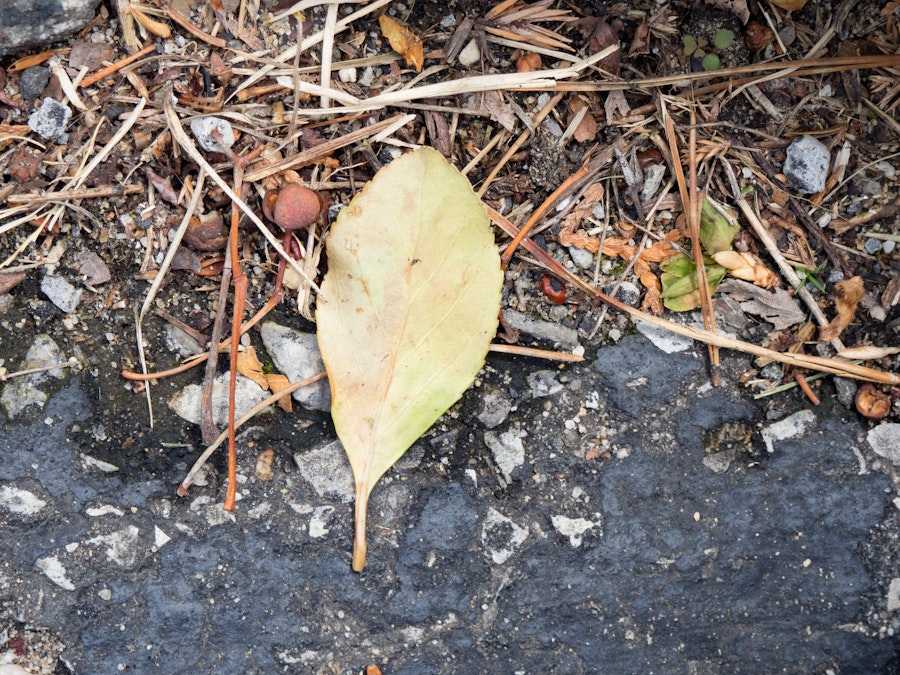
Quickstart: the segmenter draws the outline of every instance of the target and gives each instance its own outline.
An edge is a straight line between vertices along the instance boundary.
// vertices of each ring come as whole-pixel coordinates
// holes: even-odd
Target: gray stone
[[[32,47],[42,47],[66,37],[84,28],[93,18],[99,0],[59,0],[42,2],[33,0],[5,0],[0,17],[0,57],[16,53]]]
[[[900,423],[882,423],[868,431],[867,439],[874,452],[896,466],[900,466]]]
[[[171,351],[183,357],[190,357],[201,353],[204,350],[194,338],[179,327],[172,324],[167,324],[166,329],[166,335],[165,339],[167,348]]]
[[[478,413],[477,418],[487,429],[495,428],[504,422],[510,412],[512,404],[509,397],[498,391],[487,391],[482,398],[481,412]]]
[[[878,239],[874,238],[868,238],[865,242],[864,246],[864,250],[866,254],[872,255],[876,255],[882,250],[883,246],[883,242]]]
[[[858,385],[856,381],[849,378],[845,378],[834,376],[833,381],[836,392],[836,396],[839,402],[846,408],[852,410],[854,407],[855,396],[857,391]]]
[[[355,492],[352,471],[348,463],[346,454],[340,441],[334,441],[325,445],[303,453],[296,453],[293,458],[302,476],[313,488],[320,497],[337,497],[343,502],[349,502],[353,499]]]
[[[671,332],[644,321],[636,320],[635,326],[639,332],[649,339],[657,348],[668,354],[685,351],[693,345],[693,340],[687,337]]]
[[[511,328],[541,339],[557,344],[563,348],[572,349],[579,345],[577,329],[567,327],[558,323],[542,320],[523,313],[512,310],[504,310],[504,317]]]
[[[830,153],[827,147],[813,136],[804,135],[794,140],[787,149],[787,157],[783,167],[784,172],[792,186],[802,193],[816,193],[824,190],[830,162]]]
[[[305,333],[271,322],[264,322],[260,329],[262,340],[277,369],[289,378],[292,383],[312,377],[325,369],[321,358],[315,334]],[[312,410],[329,411],[331,406],[329,386],[327,380],[322,380],[312,385],[302,388],[293,393],[293,398],[300,404]]]
[[[202,386],[198,384],[192,384],[187,386],[171,398],[169,402],[169,407],[185,420],[195,424],[200,424],[200,416],[202,393]],[[235,417],[238,418],[247,412],[254,406],[266,398],[268,394],[251,379],[238,375],[236,380],[235,401]],[[220,428],[227,424],[228,416],[228,399],[229,373],[223,373],[214,380],[212,397],[213,423]]]
[[[604,287],[604,293],[612,296],[625,304],[633,307],[636,306],[640,298],[640,290],[633,282],[623,281],[616,290],[615,284],[609,284]],[[612,294],[615,289],[615,295]]]
[[[77,288],[62,277],[48,275],[43,278],[41,285],[42,292],[62,311],[67,314],[74,311],[77,307],[80,301],[83,291]]]
[[[51,98],[47,97],[43,101],[41,107],[29,116],[27,123],[29,128],[43,138],[56,142],[65,142],[65,128],[72,114],[71,109]]]
[[[557,371],[544,369],[532,372],[527,375],[526,379],[531,389],[531,393],[534,398],[540,398],[550,396],[557,393],[563,389],[563,385],[557,380]]]
[[[229,122],[224,119],[212,116],[192,120],[190,124],[192,132],[202,148],[209,152],[223,152],[234,144],[235,140],[234,132]],[[218,132],[219,139],[214,138],[213,131]],[[226,147],[224,149],[219,141]]]
[[[498,434],[490,431],[484,433],[484,442],[491,451],[497,465],[500,469],[505,480],[509,481],[515,469],[524,464],[525,456],[521,433],[517,431],[509,431]]]
[[[49,69],[43,66],[33,66],[22,71],[19,81],[19,90],[24,100],[30,102],[36,99],[41,95],[49,80],[50,73]]]
[[[496,564],[502,564],[506,562],[528,537],[528,531],[514,522],[509,518],[493,508],[489,508],[482,524],[481,541],[486,556]]]
[[[47,394],[39,387],[50,376],[58,379],[64,377],[63,368],[54,368],[11,379],[4,387],[0,402],[11,418],[16,417],[27,408],[32,405],[43,407],[47,400]],[[65,362],[66,360],[60,348],[48,335],[38,334],[26,354],[22,369],[42,368],[48,366]]]
[[[593,270],[595,263],[594,255],[588,250],[572,246],[567,249],[574,264],[578,267],[585,270]]]

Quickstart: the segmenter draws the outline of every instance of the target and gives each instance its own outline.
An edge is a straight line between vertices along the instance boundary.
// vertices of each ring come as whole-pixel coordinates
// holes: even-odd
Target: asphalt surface
[[[102,430],[110,421],[90,371],[54,382],[46,406],[5,424],[0,434],[0,658],[43,672],[358,673],[375,664],[385,673],[886,673],[898,671],[897,611],[886,611],[888,585],[898,572],[896,491],[865,439],[866,425],[839,405],[826,384],[821,407],[811,408],[792,392],[762,404],[731,385],[709,386],[704,348],[666,355],[638,334],[589,354],[587,363],[561,368],[493,355],[478,382],[375,489],[370,506],[368,563],[363,574],[351,573],[352,504],[347,501],[347,474],[324,423],[311,425],[277,413],[241,436],[238,510],[224,514],[221,463],[183,499],[174,490],[199,451],[167,444],[176,429],[196,443],[197,427],[180,421],[160,431],[135,433],[135,442],[114,448]],[[725,355],[725,382],[734,382],[747,363],[742,357]],[[256,461],[267,448],[276,453],[270,469]]]

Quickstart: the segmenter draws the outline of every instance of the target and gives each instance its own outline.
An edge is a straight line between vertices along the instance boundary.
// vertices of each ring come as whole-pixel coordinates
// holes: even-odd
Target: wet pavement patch
[[[475,388],[375,490],[370,505],[370,555],[364,574],[351,573],[352,511],[344,493],[315,484],[303,457],[323,449],[291,447],[286,433],[268,445],[261,429],[240,444],[239,507],[232,515],[221,512],[221,484],[215,473],[181,500],[173,494],[187,464],[156,461],[144,468],[106,449],[99,469],[83,433],[99,415],[86,395],[86,375],[70,378],[32,422],[9,423],[0,434],[0,520],[5,540],[0,555],[0,621],[38,626],[66,645],[60,661],[76,672],[357,672],[372,663],[391,673],[452,672],[825,672],[885,672],[896,663],[893,642],[866,632],[871,607],[884,607],[891,570],[873,570],[862,554],[893,505],[890,478],[877,470],[860,423],[838,407],[794,411],[812,420],[793,434],[772,437],[772,451],[753,461],[727,463],[718,472],[705,465],[710,437],[728,424],[753,436],[759,453],[767,424],[759,407],[732,390],[709,388],[697,350],[666,355],[638,335],[600,352],[596,363],[567,368],[552,379],[564,387],[549,397],[531,390],[524,375],[507,416],[489,420],[492,434],[521,438],[525,461],[509,474],[494,462]],[[279,457],[263,480],[254,474],[257,456],[270,446]],[[486,390],[502,394],[508,371],[487,372]],[[586,459],[594,435],[605,440],[606,459]],[[439,449],[448,435],[455,440],[449,456]]]

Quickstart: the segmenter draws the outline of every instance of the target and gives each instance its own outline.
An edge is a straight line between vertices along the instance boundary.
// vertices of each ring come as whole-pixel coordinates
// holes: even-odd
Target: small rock
[[[830,162],[830,154],[828,148],[813,136],[804,135],[794,140],[787,149],[787,157],[783,167],[784,172],[792,186],[802,193],[816,193],[824,190]]]
[[[864,252],[870,255],[876,255],[882,250],[883,246],[883,242],[878,239],[874,238],[869,238],[865,241],[864,248]]]
[[[313,488],[320,497],[336,497],[345,503],[351,502],[355,494],[353,475],[344,450],[340,441],[334,441],[325,445],[307,452],[294,454],[294,459],[302,476]]]
[[[704,456],[702,460],[703,465],[718,474],[726,472],[730,466],[733,456],[733,452],[724,451]]]
[[[482,525],[481,540],[485,555],[491,559],[495,564],[502,564],[506,562],[528,537],[528,531],[518,525],[509,518],[492,508],[489,508]]]
[[[202,391],[202,386],[198,384],[187,385],[181,392],[173,396],[169,402],[169,407],[184,419],[195,424],[199,424],[200,418]],[[235,404],[235,417],[238,418],[267,397],[267,393],[249,378],[239,375],[236,381]],[[212,399],[213,423],[220,428],[227,424],[228,414],[228,399],[229,373],[223,373],[214,380]]]
[[[357,68],[347,68],[339,69],[338,76],[341,82],[346,83],[355,83],[357,80]]]
[[[23,99],[29,103],[37,98],[41,95],[49,80],[50,72],[48,68],[43,66],[33,66],[22,71],[19,81],[19,89]]]
[[[139,535],[139,528],[132,524],[122,529],[106,535],[99,535],[85,541],[86,545],[101,545],[106,547],[105,551],[106,557],[121,567],[128,569],[133,568],[140,558]]]
[[[173,324],[167,324],[165,340],[167,348],[171,351],[185,358],[199,354],[204,351],[202,347],[194,338],[179,327]]]
[[[585,270],[593,270],[594,266],[594,255],[588,250],[576,247],[568,247],[568,252],[574,264],[578,267]]]
[[[480,50],[474,37],[460,52],[458,56],[459,64],[465,67],[471,67],[479,63],[481,56]]]
[[[888,240],[883,242],[882,249],[886,254],[892,254],[896,246],[896,242],[892,240]]]
[[[659,349],[668,354],[680,352],[687,350],[693,345],[693,340],[685,336],[680,335],[640,320],[636,320],[634,323],[637,330],[649,340]]]
[[[223,153],[227,148],[231,148],[235,141],[234,133],[230,123],[225,119],[213,116],[202,117],[191,121],[191,130],[201,147],[208,152],[216,152]],[[218,131],[222,143],[225,147],[223,148],[213,136],[213,131]]]
[[[620,284],[613,297],[626,304],[633,307],[636,306],[640,298],[640,289],[632,282],[625,281]],[[612,295],[615,288],[615,284],[609,284],[603,288],[605,294]]]
[[[855,406],[855,397],[858,386],[856,381],[848,378],[834,376],[833,381],[836,392],[836,396],[839,402],[846,408],[852,410]]]
[[[334,506],[327,505],[321,506],[315,508],[310,519],[308,531],[311,538],[320,538],[325,536],[329,531],[328,526],[335,510]]]
[[[504,316],[508,324],[512,329],[521,331],[534,337],[554,343],[565,349],[573,349],[579,345],[577,330],[560,324],[535,318],[520,312],[512,310],[504,310]]]
[[[13,514],[29,516],[37,513],[46,506],[46,502],[42,500],[34,494],[26,490],[20,489],[13,486],[3,485],[0,489],[0,506]]]
[[[300,332],[272,322],[265,322],[260,329],[262,340],[277,369],[289,378],[292,383],[311,377],[324,369],[315,334]],[[293,398],[300,404],[312,410],[329,411],[331,406],[329,385],[325,379],[310,386],[302,388],[293,393]]]
[[[65,128],[72,114],[71,109],[51,98],[47,97],[43,101],[41,107],[30,116],[27,123],[29,128],[43,138],[57,142],[65,142]]]
[[[161,529],[157,526],[154,526],[154,546],[158,549],[166,544],[171,541],[171,537],[168,535]]]
[[[481,403],[481,412],[478,413],[477,418],[487,429],[495,428],[504,422],[510,412],[512,404],[509,398],[498,391],[488,391],[482,396]]]
[[[900,578],[893,578],[890,583],[887,595],[887,604],[886,608],[889,613],[900,609]]]
[[[816,420],[815,414],[808,410],[802,410],[768,426],[761,431],[761,435],[764,442],[769,453],[774,453],[774,442],[797,437],[805,433],[812,425]]]
[[[559,533],[568,538],[570,543],[573,548],[579,548],[582,542],[584,534],[594,528],[601,524],[600,514],[594,514],[598,521],[593,521],[583,518],[570,518],[566,516],[558,515],[552,516],[551,519],[553,526]]]
[[[67,571],[57,556],[48,556],[38,559],[35,563],[35,567],[45,574],[45,576],[58,586],[66,590],[74,591],[75,587],[72,581],[68,578]]]
[[[0,57],[21,52],[32,47],[41,47],[46,48],[52,43],[69,36],[83,29],[94,17],[99,0],[53,0],[53,2],[37,2],[33,0],[4,0],[0,31],[2,38],[0,42]]]
[[[896,466],[900,466],[900,423],[883,423],[869,430],[867,435],[867,439],[874,452]]]
[[[562,390],[563,386],[557,379],[557,371],[551,370],[540,370],[530,373],[526,378],[528,383],[531,388],[531,393],[534,398],[540,398],[550,396]]]
[[[0,397],[0,403],[5,407],[10,418],[15,417],[31,405],[43,407],[47,399],[47,394],[38,388],[49,376],[60,378],[65,377],[62,368],[54,368],[48,371],[42,371],[15,378],[6,384]],[[64,362],[65,359],[61,350],[49,336],[42,334],[38,334],[26,354],[22,369],[40,368]]]
[[[62,311],[67,314],[75,310],[79,304],[83,291],[77,288],[62,277],[47,275],[43,278],[41,285],[41,290],[51,301],[56,306]]]
[[[511,476],[515,469],[524,464],[525,458],[524,446],[522,440],[522,432],[514,431],[509,431],[499,434],[489,431],[484,433],[484,442],[491,451],[495,461],[507,482],[511,480]]]

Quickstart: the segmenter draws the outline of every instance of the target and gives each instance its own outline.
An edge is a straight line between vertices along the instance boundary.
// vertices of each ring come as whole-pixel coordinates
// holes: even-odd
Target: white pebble
[[[190,125],[192,132],[203,149],[209,152],[224,152],[226,148],[230,148],[235,143],[235,138],[233,130],[230,124],[227,120],[212,116],[192,120]],[[218,131],[224,148],[219,143],[213,136],[213,131]]]
[[[343,68],[338,71],[338,75],[341,82],[346,83],[355,83],[357,80],[357,68]]]

